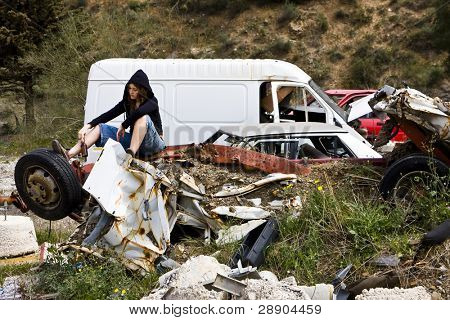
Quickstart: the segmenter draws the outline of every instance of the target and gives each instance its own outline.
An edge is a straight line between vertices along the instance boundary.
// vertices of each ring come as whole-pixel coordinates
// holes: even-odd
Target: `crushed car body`
[[[432,98],[414,89],[409,88],[397,89],[389,86],[385,86],[378,91],[369,103],[373,110],[387,113],[394,120],[413,142],[419,150],[425,153],[429,153],[431,147],[434,156],[450,166],[450,113],[449,104],[444,102],[438,98]]]
[[[306,158],[313,160],[318,159],[332,161],[335,159],[363,159],[370,160],[383,158],[380,154],[374,150],[368,142],[359,140],[353,137],[349,132],[342,128],[333,125],[322,123],[309,122],[307,123],[293,123],[263,124],[256,126],[224,127],[209,139],[205,142],[220,144],[225,142],[238,147],[276,156],[288,159],[292,161],[299,160]]]

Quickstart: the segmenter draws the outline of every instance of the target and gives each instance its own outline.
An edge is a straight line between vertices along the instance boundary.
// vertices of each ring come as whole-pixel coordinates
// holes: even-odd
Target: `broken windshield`
[[[310,79],[309,84],[314,91],[335,111],[341,118],[347,122],[348,114],[341,108],[325,93],[321,87],[312,80],[311,81]]]

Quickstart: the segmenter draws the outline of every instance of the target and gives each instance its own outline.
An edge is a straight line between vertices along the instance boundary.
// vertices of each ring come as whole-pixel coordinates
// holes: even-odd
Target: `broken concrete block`
[[[368,290],[364,289],[361,294],[355,297],[355,300],[431,300],[431,296],[424,287],[420,286],[408,289],[396,288],[391,289],[383,288],[377,288]]]
[[[314,286],[300,286],[312,300],[333,300],[334,298],[333,294],[334,292],[334,286],[330,284],[317,284]]]
[[[23,256],[28,254],[37,252],[39,249],[37,242],[33,221],[28,217],[20,216],[7,216],[6,221],[4,217],[0,217],[0,258]]]
[[[262,279],[271,282],[278,282],[278,278],[277,277],[273,272],[265,270],[258,272],[261,278]]]
[[[301,288],[297,286],[291,286],[286,284],[282,282],[275,282],[264,280],[249,279],[245,282],[247,286],[242,297],[239,298],[239,300],[310,300],[310,299],[306,292]]]
[[[0,300],[21,300],[22,297],[19,288],[20,290],[19,281],[19,276],[15,276],[11,277],[6,277],[0,289]]]

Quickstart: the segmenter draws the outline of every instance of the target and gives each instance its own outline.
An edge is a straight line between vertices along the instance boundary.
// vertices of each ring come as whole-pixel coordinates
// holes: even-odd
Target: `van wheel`
[[[77,178],[70,165],[63,157],[48,149],[37,149],[25,155],[18,160],[15,169],[15,182],[18,193],[30,210],[40,217],[44,219],[53,221],[62,219],[67,216],[79,205],[82,200],[82,191],[80,183]]]
[[[414,201],[419,197],[427,196],[427,192],[438,191],[444,188],[448,188],[448,176],[450,173],[449,167],[444,163],[437,159],[429,157],[423,154],[414,154],[398,160],[388,168],[380,183],[379,190],[384,199],[389,200],[393,200],[397,205],[404,204],[413,205]]]

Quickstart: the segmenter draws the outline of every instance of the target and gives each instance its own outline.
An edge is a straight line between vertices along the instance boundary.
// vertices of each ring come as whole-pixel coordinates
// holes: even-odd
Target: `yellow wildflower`
[[[322,192],[323,188],[322,186],[318,186],[317,188],[320,192],[321,190]]]
[[[116,293],[120,290],[117,288],[116,288],[114,289],[114,293]]]
[[[122,295],[126,294],[126,290],[124,288],[121,292]]]

